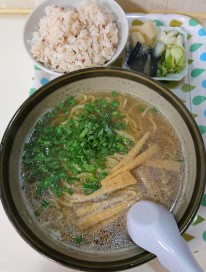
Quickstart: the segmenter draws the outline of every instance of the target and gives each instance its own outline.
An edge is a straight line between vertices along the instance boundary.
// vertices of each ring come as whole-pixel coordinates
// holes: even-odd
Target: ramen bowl
[[[11,222],[21,237],[32,247],[40,253],[52,260],[71,268],[88,271],[118,271],[134,267],[144,263],[155,257],[154,255],[132,244],[129,246],[100,251],[96,250],[84,250],[79,246],[73,246],[67,245],[49,233],[47,227],[40,225],[31,208],[25,195],[25,189],[22,180],[22,159],[24,146],[28,139],[35,125],[47,111],[75,92],[80,93],[88,91],[99,93],[103,91],[110,92],[117,91],[140,98],[150,104],[160,112],[166,118],[173,128],[179,139],[184,160],[184,174],[181,189],[172,209],[180,231],[182,233],[187,229],[193,220],[198,210],[205,187],[205,154],[203,142],[197,126],[192,116],[188,110],[177,97],[170,92],[166,87],[146,76],[131,71],[115,68],[93,68],[81,70],[58,77],[42,87],[24,102],[14,115],[7,128],[1,143],[1,170],[0,174],[1,188],[1,200],[6,213]]]

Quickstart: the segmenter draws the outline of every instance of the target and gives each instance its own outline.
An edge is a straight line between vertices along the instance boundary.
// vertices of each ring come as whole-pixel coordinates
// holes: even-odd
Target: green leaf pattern
[[[188,59],[188,65],[192,64],[194,61],[193,59]]]
[[[199,105],[206,100],[206,97],[205,96],[201,96],[197,95],[198,96],[195,96],[192,100],[193,105]]]
[[[153,21],[156,25],[157,26],[164,26],[165,24],[165,23],[159,20],[155,19]]]
[[[193,69],[191,73],[191,77],[194,77],[192,78],[197,77],[199,76],[199,75],[205,71],[205,69],[200,68],[197,68]]]
[[[203,46],[203,43],[195,43],[191,44],[191,45],[189,49],[190,52],[194,52],[198,50],[199,48]]]
[[[136,26],[141,25],[144,23],[142,20],[136,19],[132,21],[132,26]]]
[[[194,239],[195,239],[195,237],[187,233],[185,233],[182,235],[184,239],[188,242]]]
[[[180,27],[183,23],[180,21],[174,19],[172,20],[171,20],[169,25],[172,27]]]
[[[184,92],[187,93],[187,92],[191,92],[196,86],[194,86],[186,83],[182,85],[180,89]]]
[[[204,219],[206,218],[201,217],[203,216],[197,215],[194,220],[192,224],[192,225],[196,225],[206,220]]]

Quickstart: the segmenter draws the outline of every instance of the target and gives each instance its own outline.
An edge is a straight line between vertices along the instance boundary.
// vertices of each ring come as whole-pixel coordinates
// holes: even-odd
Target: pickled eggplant
[[[157,75],[157,62],[152,49],[151,47],[144,45],[139,42],[137,42],[128,59],[127,64],[128,65],[130,69],[143,73],[149,76],[154,77]]]

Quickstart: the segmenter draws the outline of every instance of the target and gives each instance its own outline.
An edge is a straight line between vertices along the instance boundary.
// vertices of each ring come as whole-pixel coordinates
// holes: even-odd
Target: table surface
[[[28,96],[33,72],[33,65],[31,61],[28,57],[24,49],[22,34],[26,16],[18,15],[2,15],[0,18],[0,31],[1,35],[0,50],[0,58],[1,62],[0,71],[1,78],[0,83],[0,139],[1,139],[8,123],[17,109]],[[42,256],[29,246],[24,241],[16,232],[6,216],[1,204],[0,205],[0,272],[53,272],[63,272],[76,271],[57,264]],[[154,259],[146,264],[127,271],[136,272],[164,272],[168,271],[161,266],[157,259]],[[194,254],[199,263],[206,272],[206,249],[202,251]]]

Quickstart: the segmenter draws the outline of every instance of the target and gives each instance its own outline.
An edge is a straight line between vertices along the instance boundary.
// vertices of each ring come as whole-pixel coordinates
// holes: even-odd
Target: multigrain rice
[[[45,9],[45,16],[39,21],[38,31],[33,33],[32,41],[29,41],[31,48],[31,52],[34,58],[48,68],[50,68],[58,72],[63,73],[89,67],[102,66],[110,60],[116,52],[118,41],[118,29],[116,24],[114,15],[105,7],[96,0],[85,0],[76,8],[66,9],[62,7],[54,6],[47,6]]]

